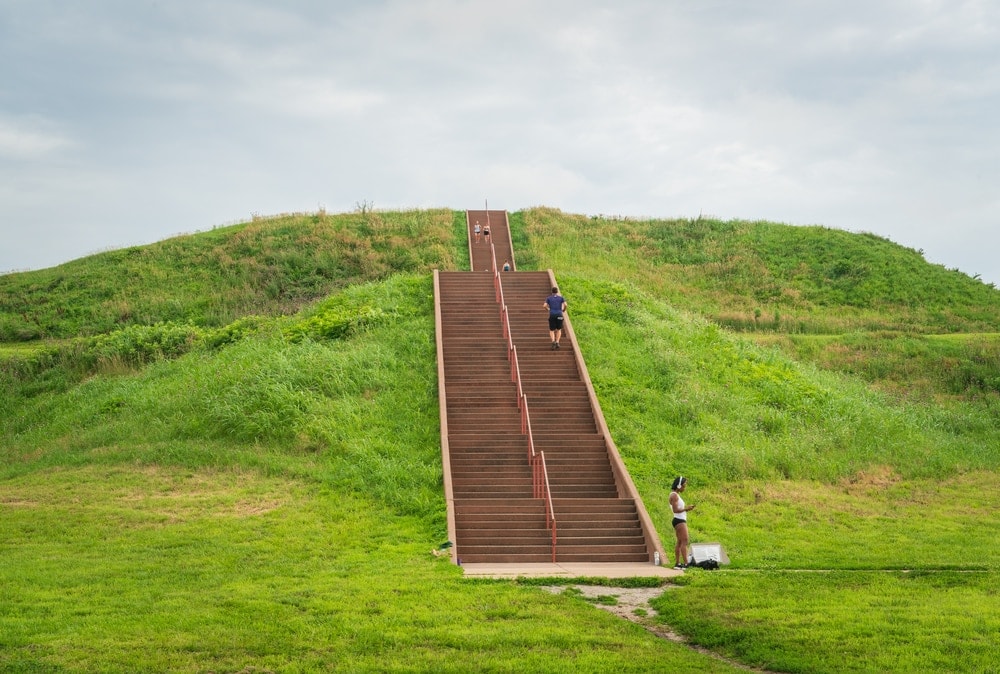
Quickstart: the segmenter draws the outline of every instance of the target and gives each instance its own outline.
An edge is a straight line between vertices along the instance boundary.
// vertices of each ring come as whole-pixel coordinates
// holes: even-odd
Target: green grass
[[[461,580],[459,569],[427,553],[432,540],[420,519],[402,517],[374,502],[296,480],[244,472],[125,466],[45,470],[4,483],[0,577],[0,670],[5,671],[567,671],[648,671],[665,661],[681,671],[734,671],[657,639],[641,629],[565,599],[511,583],[471,585]]]
[[[782,672],[914,672],[939,671],[994,672],[998,664],[994,636],[1000,629],[999,586],[996,573],[926,572],[838,572],[826,573],[797,572],[689,573],[683,589],[669,592],[653,602],[663,620],[693,636],[696,643],[752,665]]]
[[[701,503],[696,511],[696,540],[725,541],[735,569],[783,570],[972,570],[997,572],[1000,568],[1000,551],[993,543],[1000,538],[1000,523],[983,516],[1000,506],[996,472],[967,473],[945,479],[904,479],[887,467],[864,472],[833,484],[808,481],[746,481],[725,484],[725,492],[713,487],[693,485],[688,499]],[[941,513],[927,514],[939,504]]]
[[[823,368],[852,374],[890,393],[899,392],[908,396],[943,402],[952,399],[996,398],[1000,392],[1000,334],[922,335],[916,334],[876,332],[839,335],[803,335],[769,334],[756,336],[755,340],[761,343],[777,345],[796,359],[814,362]]]
[[[384,278],[394,273],[453,267],[465,240],[455,240],[454,212],[443,210],[394,212],[361,211],[333,216],[325,213],[276,216],[193,235],[179,236],[159,243],[102,253],[42,271],[0,275],[0,342],[101,334],[129,325],[150,325],[167,322],[219,328],[249,314],[291,314],[310,302],[349,285]]]
[[[698,313],[740,332],[763,330],[794,333],[844,333],[856,330],[902,330],[929,333],[954,332],[996,332],[1000,327],[1000,290],[959,272],[927,263],[920,253],[874,235],[852,233],[820,227],[800,227],[762,222],[697,220],[636,220],[578,216],[538,207],[510,219],[516,241],[528,241],[529,267],[519,261],[519,269],[540,268],[614,282],[624,278],[656,296],[668,298],[673,306]]]
[[[65,392],[39,393],[29,398],[6,398],[4,455],[15,460],[7,470],[28,469],[41,465],[76,465],[97,447],[103,452],[115,451],[114,462],[123,459],[119,452],[144,462],[167,461],[193,467],[246,466],[311,474],[315,479],[331,479],[346,487],[376,492],[405,509],[439,508],[440,450],[437,422],[431,286],[428,276],[398,276],[382,284],[353,287],[295,321],[285,321],[293,339],[273,329],[216,349],[198,349],[177,360],[163,360],[133,373],[95,377]],[[303,338],[300,329],[349,302],[380,305],[383,313],[382,323],[361,325],[348,339],[318,340]],[[407,408],[411,401],[422,401],[411,417],[392,412],[395,407]],[[399,488],[420,479],[418,490]],[[172,447],[164,458],[162,445]]]
[[[300,288],[279,302],[261,285],[243,285],[238,266],[173,298],[194,314],[148,313],[149,322],[122,318],[74,288],[74,269],[57,268],[65,280],[42,294],[55,309],[37,308],[41,333],[91,336],[0,344],[0,671],[736,671],[734,667],[654,636],[567,593],[551,595],[526,582],[471,581],[430,551],[445,539],[431,282],[426,265],[462,259],[463,213],[376,214],[364,212],[258,222],[86,259],[86,276],[114,279],[123,257],[144,260],[148,270],[187,269],[191,252],[245,245],[248,266],[302,255],[282,248],[314,235],[332,260],[347,257],[355,238],[371,268]],[[554,267],[610,428],[665,544],[671,545],[667,495],[674,474],[689,475],[692,540],[723,542],[734,563],[715,573],[692,571],[655,604],[670,629],[740,662],[793,672],[990,671],[999,606],[1000,408],[994,386],[997,290],[920,262],[918,254],[869,237],[810,230],[788,261],[776,253],[800,234],[755,223],[642,223],[581,218],[539,209],[510,215],[519,267]],[[845,258],[855,247],[861,266],[916,269],[907,282],[927,285],[888,293],[874,281],[841,297],[821,293],[823,260]],[[763,269],[780,288],[781,321],[720,327],[725,314],[760,291],[750,280]],[[43,285],[49,271],[2,277],[9,291]],[[130,289],[135,306],[149,302],[147,280],[139,278]],[[198,291],[230,299],[198,310]],[[937,305],[913,306],[931,296],[950,291]],[[740,272],[747,250],[756,262]]]
[[[679,671],[733,671],[585,606],[513,583],[468,584],[458,569],[428,552],[445,538],[437,415],[430,278],[419,274],[352,289],[285,323],[285,331],[253,335],[215,350],[197,350],[129,372],[94,377],[66,392],[45,392],[19,401],[5,435],[0,501],[3,546],[0,670],[190,671],[258,669],[276,671],[603,671],[647,671],[662,662],[675,663]],[[307,334],[317,317],[371,304],[379,306],[386,317],[330,339]]]
[[[905,477],[930,477],[998,467],[1000,460],[1000,409],[994,400],[962,403],[947,409],[916,402],[896,401],[850,378],[796,363],[776,350],[760,348],[705,321],[682,314],[624,284],[596,282],[576,276],[559,275],[560,287],[572,299],[571,320],[586,353],[590,374],[620,451],[638,463],[632,470],[664,486],[680,471],[710,483],[750,478],[837,481],[874,466],[890,466]]]

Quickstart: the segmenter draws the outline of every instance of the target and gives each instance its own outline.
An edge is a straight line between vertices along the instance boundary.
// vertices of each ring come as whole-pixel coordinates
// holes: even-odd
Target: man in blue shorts
[[[560,295],[557,287],[552,287],[552,294],[546,298],[544,305],[549,311],[549,330],[552,343],[550,348],[553,350],[559,349],[564,317],[563,315],[566,310],[567,306],[564,298]]]

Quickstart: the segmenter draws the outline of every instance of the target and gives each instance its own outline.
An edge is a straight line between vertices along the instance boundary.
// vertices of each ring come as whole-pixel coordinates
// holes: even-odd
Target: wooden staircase
[[[504,564],[551,562],[652,562],[655,551],[664,552],[609,438],[570,329],[565,330],[559,351],[551,348],[543,303],[554,281],[551,272],[493,273],[493,258],[485,241],[475,245],[470,228],[477,218],[483,224],[487,212],[469,212],[471,263],[477,272],[435,272],[443,450],[453,554],[457,562]],[[511,359],[510,343],[515,347],[521,390],[526,397],[535,457],[544,456],[550,501],[538,494]],[[494,250],[503,241],[509,248],[510,238],[505,211],[489,211]],[[510,328],[508,341],[497,296],[498,283],[502,291]],[[545,516],[549,507],[555,519]]]

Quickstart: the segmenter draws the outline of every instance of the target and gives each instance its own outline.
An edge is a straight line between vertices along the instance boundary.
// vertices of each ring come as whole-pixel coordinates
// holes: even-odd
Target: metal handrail
[[[536,454],[534,447],[533,436],[531,431],[530,416],[528,411],[527,396],[522,394],[519,399],[519,404],[521,411],[521,416],[522,434],[526,435],[528,440],[528,457],[529,465],[533,465]],[[537,498],[537,492],[533,495]]]
[[[518,397],[518,406],[520,410],[522,406],[521,398],[524,397],[521,377],[519,367],[519,362],[515,345],[509,345],[508,357],[511,362],[511,377],[516,386],[516,393]]]
[[[521,433],[527,437],[527,445],[529,465],[532,469],[533,481],[533,498],[544,498],[546,509],[546,525],[551,531],[552,563],[556,563],[557,543],[557,526],[548,474],[543,452],[536,452],[528,408],[527,397],[523,392],[516,346],[514,345],[509,319],[509,312],[505,302],[502,285],[501,275],[498,270],[494,244],[490,243],[492,269],[497,303],[499,304],[503,335],[507,342],[509,359],[511,363],[511,379],[516,385],[518,404],[521,414]]]
[[[545,499],[546,510],[546,526],[551,530],[552,544],[552,562],[556,563],[557,541],[557,530],[554,506],[546,465],[543,452],[535,452],[527,401],[526,396],[522,396],[523,400],[522,417],[522,432],[526,431],[528,442],[528,452],[529,464],[532,468],[533,482],[533,497]]]
[[[504,302],[503,301],[502,292],[500,284],[500,276],[495,266],[495,257],[493,263],[493,271],[492,269],[494,287],[495,293],[495,301],[502,306]]]

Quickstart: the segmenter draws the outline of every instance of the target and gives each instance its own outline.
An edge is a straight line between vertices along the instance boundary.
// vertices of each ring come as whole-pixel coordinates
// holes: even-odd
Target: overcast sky
[[[549,0],[496,2],[448,0],[0,0],[0,271],[44,268],[108,248],[140,244],[264,215],[295,211],[345,212],[363,203],[381,209],[444,207],[518,209],[542,205],[582,214],[756,219],[873,232],[925,253],[926,259],[1000,285],[1000,7],[996,0]]]

